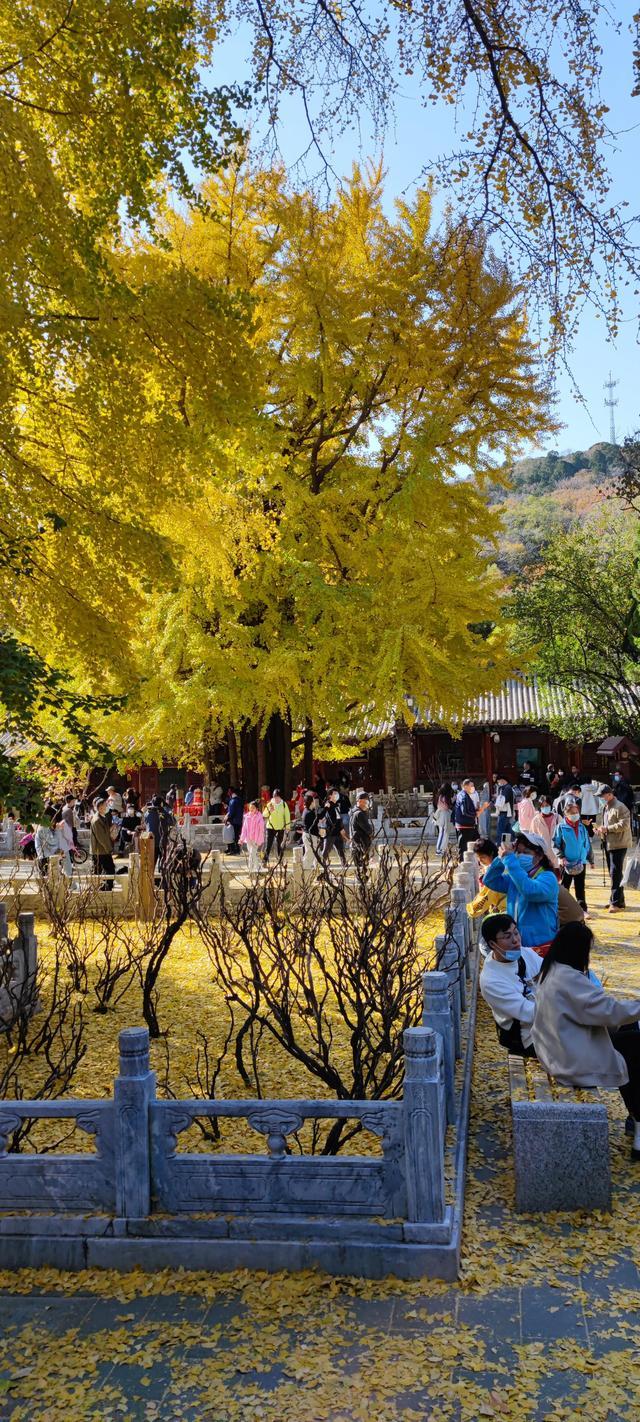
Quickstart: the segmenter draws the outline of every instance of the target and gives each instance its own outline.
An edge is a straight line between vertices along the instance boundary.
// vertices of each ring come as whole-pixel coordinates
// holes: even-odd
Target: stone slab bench
[[[516,1211],[537,1212],[584,1210],[609,1210],[611,1205],[611,1180],[607,1107],[599,1091],[563,1087],[549,1077],[536,1060],[508,1056],[514,1148]]]

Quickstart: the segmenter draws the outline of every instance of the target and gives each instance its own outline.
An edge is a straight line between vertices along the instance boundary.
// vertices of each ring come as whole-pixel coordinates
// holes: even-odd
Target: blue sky
[[[571,377],[561,372],[558,377],[556,412],[564,427],[550,444],[560,450],[586,448],[597,440],[609,438],[609,412],[605,407],[604,383],[610,370],[619,383],[614,393],[619,402],[615,410],[617,439],[640,428],[640,398],[638,324],[640,297],[630,294],[625,300],[619,336],[614,347],[609,343],[603,320],[591,309],[585,310],[571,360],[573,378],[582,400],[574,389]],[[640,211],[640,99],[632,99],[632,42],[628,29],[634,7],[625,0],[618,0],[615,11],[623,26],[621,35],[603,29],[604,63],[603,96],[610,109],[609,123],[620,134],[609,157],[613,180],[612,198],[629,201],[629,214]],[[385,137],[382,154],[385,166],[388,202],[400,195],[408,195],[422,180],[431,163],[450,149],[455,132],[452,111],[422,107],[419,90],[405,85],[398,100],[394,120]],[[354,161],[380,158],[380,141],[373,138],[364,113],[360,132],[347,131],[338,137],[329,152],[337,174],[348,175]],[[250,42],[248,32],[240,29],[219,48],[211,77],[217,82],[242,82],[249,77]],[[304,117],[293,99],[284,110],[279,138],[282,155],[288,166],[297,162],[307,145]],[[254,119],[254,136],[260,137],[260,115]],[[307,160],[311,175],[318,165],[312,158]]]

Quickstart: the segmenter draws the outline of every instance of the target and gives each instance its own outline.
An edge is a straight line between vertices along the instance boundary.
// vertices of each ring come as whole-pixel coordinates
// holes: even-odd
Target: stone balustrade
[[[300,1269],[315,1266],[340,1275],[455,1278],[459,1260],[475,1019],[477,960],[466,912],[469,874],[461,870],[456,901],[445,909],[445,932],[437,941],[439,966],[424,974],[423,1023],[404,1032],[405,1072],[402,1100],[158,1100],[146,1028],[128,1028],[120,1034],[120,1070],[111,1100],[4,1101],[0,1105],[0,1267],[120,1268]],[[298,1134],[308,1121],[358,1121],[382,1143],[380,1155],[304,1155]],[[243,1118],[266,1146],[262,1154],[180,1151],[178,1138],[198,1120]],[[96,1140],[93,1153],[12,1153],[11,1139],[23,1120],[65,1119]]]

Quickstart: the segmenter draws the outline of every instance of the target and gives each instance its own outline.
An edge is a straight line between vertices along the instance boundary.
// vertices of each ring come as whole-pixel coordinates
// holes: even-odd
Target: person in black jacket
[[[374,836],[374,827],[370,816],[368,796],[363,792],[357,797],[356,808],[351,821],[353,859],[355,864],[364,867],[368,860]]]
[[[325,864],[329,861],[331,850],[335,848],[343,865],[346,864],[344,845],[346,833],[343,827],[340,810],[338,789],[332,790],[324,807],[324,817],[322,823],[325,831],[323,857]]]
[[[307,870],[316,867],[321,857],[322,843],[320,835],[320,825],[323,814],[318,796],[312,792],[308,792],[305,797],[305,807],[302,818],[303,842],[303,868]]]
[[[154,836],[154,844],[155,862],[162,861],[166,848],[170,828],[176,824],[173,816],[168,810],[163,801],[162,796],[155,795],[145,813],[145,828]]]
[[[478,838],[477,821],[478,808],[472,796],[475,789],[474,782],[470,779],[465,779],[462,783],[462,787],[457,793],[454,805],[454,824],[458,841],[459,853],[461,857],[469,844]]]
[[[226,846],[226,854],[240,854],[239,840],[244,814],[244,802],[237,788],[230,786],[227,808],[226,822],[232,826],[234,833],[234,841]]]

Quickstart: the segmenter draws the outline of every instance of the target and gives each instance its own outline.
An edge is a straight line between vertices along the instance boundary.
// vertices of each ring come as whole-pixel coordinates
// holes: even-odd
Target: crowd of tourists
[[[302,846],[304,867],[328,863],[333,853],[345,865],[348,852],[353,863],[366,864],[374,838],[370,799],[363,789],[356,792],[353,802],[345,784],[326,784],[320,776],[313,789],[307,792],[301,784],[288,802],[278,788],[263,791],[262,799],[246,803],[239,789],[233,785],[224,790],[218,782],[209,788],[208,817],[222,822],[225,851],[232,856],[246,850],[249,868],[255,871],[282,857],[287,844]],[[132,785],[121,791],[111,785],[88,800],[68,793],[60,802],[49,801],[39,822],[19,832],[19,843],[24,857],[34,859],[44,875],[53,856],[59,856],[63,873],[71,879],[75,864],[87,858],[79,845],[78,831],[88,825],[93,872],[104,880],[100,888],[110,892],[116,871],[114,856],[136,849],[141,829],[153,835],[155,867],[162,863],[169,843],[179,836],[178,818],[194,801],[196,789],[190,785],[181,804],[176,784],[171,785],[165,795],[156,794],[141,808],[139,794]],[[192,859],[200,861],[199,851],[193,845],[188,848]]]
[[[567,773],[548,765],[543,790],[537,787],[530,764],[525,761],[516,784],[510,783],[505,775],[496,772],[491,785],[485,781],[479,789],[472,778],[442,784],[435,797],[436,852],[445,854],[453,824],[460,854],[473,842],[489,839],[494,815],[496,853],[509,847],[515,837],[527,835],[528,843],[544,856],[546,868],[567,889],[572,888],[586,914],[586,866],[594,863],[594,842],[601,844],[610,880],[610,912],[618,912],[626,907],[623,882],[626,855],[633,842],[635,808],[633,787],[618,769],[613,773],[610,784],[602,784],[583,777],[575,766]],[[486,884],[489,888],[504,874],[501,865],[494,867]]]
[[[632,843],[633,791],[617,771],[609,784],[582,783],[577,778],[538,796],[532,786],[521,787],[518,799],[504,777],[497,777],[498,793],[492,797],[498,830],[496,838],[478,837],[478,818],[488,807],[470,780],[463,783],[452,802],[453,819],[461,848],[472,837],[470,803],[475,807],[476,823],[473,847],[480,874],[480,890],[468,907],[469,915],[482,918],[481,945],[484,957],[479,988],[493,1015],[500,1043],[510,1054],[537,1057],[544,1069],[562,1085],[588,1088],[619,1089],[627,1108],[626,1131],[633,1137],[632,1156],[640,1160],[640,998],[622,1002],[606,992],[589,963],[595,937],[587,921],[586,870],[593,861],[593,843],[603,844],[611,882],[609,912],[618,912],[625,906],[623,880],[625,858]],[[500,800],[509,800],[508,828],[502,832]]]

